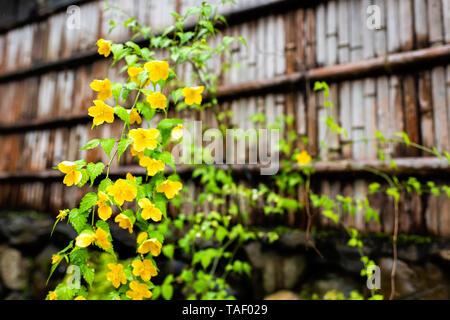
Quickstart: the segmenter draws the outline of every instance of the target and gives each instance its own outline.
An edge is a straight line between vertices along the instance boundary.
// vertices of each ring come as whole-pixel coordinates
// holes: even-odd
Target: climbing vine
[[[311,186],[315,174],[314,163],[321,159],[293,146],[300,138],[307,147],[309,139],[298,136],[292,128],[278,144],[281,156],[281,169],[277,174],[257,183],[252,181],[250,186],[238,183],[231,167],[221,168],[214,165],[196,165],[192,171],[192,179],[202,186],[202,192],[193,200],[181,182],[170,147],[171,143],[179,143],[183,138],[183,119],[169,117],[168,110],[211,110],[223,134],[229,127],[223,121],[232,117],[232,112],[220,110],[217,94],[218,76],[207,62],[218,55],[223,62],[222,73],[230,68],[231,44],[237,41],[245,46],[245,39],[223,36],[221,42],[213,47],[209,42],[227,22],[217,11],[218,6],[205,3],[182,14],[171,12],[176,22],[158,33],[129,15],[123,26],[135,33],[130,41],[118,43],[103,39],[97,40],[98,53],[106,58],[113,56],[112,65],[123,63],[122,71],[128,74],[126,82],[112,82],[107,78],[93,80],[90,86],[98,95],[87,112],[93,119],[92,129],[120,121],[122,126],[120,136],[89,140],[81,150],[101,148],[109,158],[107,162],[87,163],[85,159],[63,161],[55,168],[64,174],[63,183],[68,187],[96,186],[96,190],[85,194],[77,208],[59,210],[55,225],[66,220],[77,232],[76,238],[52,258],[51,276],[61,262],[65,261],[79,270],[84,282],[76,287],[65,280],[47,295],[47,299],[84,299],[91,298],[124,299],[173,299],[175,285],[181,285],[183,295],[189,299],[234,299],[229,282],[230,274],[251,277],[252,266],[237,255],[245,243],[254,240],[276,242],[282,231],[268,230],[250,225],[249,208],[260,209],[260,199],[264,200],[264,215],[283,215],[292,212],[306,215],[306,247],[323,256],[313,242],[312,219],[317,212],[331,220],[348,235],[347,245],[357,250],[361,260],[361,276],[370,278],[375,262],[366,255],[359,230],[345,224],[345,215],[354,215],[358,211],[364,211],[366,220],[379,223],[379,212],[370,205],[369,197],[346,197],[339,195],[333,198],[315,192]],[[387,189],[377,182],[370,184],[369,194],[384,193],[395,199],[395,225],[393,237],[394,261],[392,276],[394,280],[400,192],[430,192],[436,195],[443,193],[450,197],[450,188],[446,186],[438,187],[430,180],[424,187],[415,177],[409,177],[406,181],[372,168],[360,168],[386,180]],[[373,139],[366,138],[352,143],[374,143],[381,161],[388,159],[379,146],[386,143],[400,143],[423,150],[450,162],[450,154],[412,143],[404,132],[388,138],[378,131]],[[114,248],[110,228],[112,222],[132,235],[136,246],[135,257],[121,261]],[[111,165],[127,152],[131,153],[137,164],[147,169],[144,177],[128,172],[125,178],[111,179]],[[169,274],[153,284],[153,279],[159,276],[158,260],[161,253],[170,260],[179,255],[189,262],[179,275]],[[294,118],[283,116],[268,125],[264,114],[253,114],[249,120],[272,129],[291,128]],[[177,66],[188,63],[192,68],[191,80],[196,86],[186,86],[176,75]],[[329,99],[329,88],[325,82],[315,82],[314,91],[323,91],[326,108],[335,108]],[[322,120],[337,136],[347,134],[332,116]],[[190,214],[182,212],[180,194],[196,208],[209,208]],[[108,254],[94,265],[91,261],[90,248],[94,246]],[[167,208],[170,202],[179,212],[175,217],[169,216]],[[194,16],[197,22],[186,31],[185,22]],[[374,288],[369,299],[383,299]],[[138,45],[134,39],[148,40],[149,46]],[[118,10],[127,13],[118,7],[108,4],[107,10]],[[361,293],[353,292],[351,298],[362,299]],[[121,23],[110,21],[111,29],[119,27]],[[303,191],[301,200],[296,196],[299,188]],[[395,283],[393,279],[391,299],[395,293]],[[114,98],[114,106],[105,102]],[[330,293],[330,297],[342,297],[336,293]],[[391,166],[395,167],[394,159],[389,158]]]

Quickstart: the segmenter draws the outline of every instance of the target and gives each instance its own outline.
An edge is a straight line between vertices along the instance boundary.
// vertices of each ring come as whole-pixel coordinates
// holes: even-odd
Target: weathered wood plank
[[[446,150],[450,150],[449,128],[448,117],[446,103],[446,88],[441,84],[445,83],[446,78],[445,73],[445,68],[441,67],[437,67],[431,70],[432,97],[433,106],[435,145],[440,151]]]

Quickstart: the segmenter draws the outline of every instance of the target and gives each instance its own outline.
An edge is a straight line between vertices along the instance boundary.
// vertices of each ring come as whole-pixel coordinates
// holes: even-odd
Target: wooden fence
[[[248,46],[236,43],[232,50],[231,61],[241,65],[220,78],[218,93],[222,110],[233,110],[232,124],[244,129],[252,128],[254,124],[247,118],[261,111],[272,121],[279,115],[293,116],[296,133],[309,139],[308,151],[326,158],[315,166],[318,174],[314,182],[314,189],[330,195],[342,194],[361,196],[367,193],[369,175],[357,167],[366,165],[389,171],[388,164],[377,161],[376,151],[372,144],[358,143],[349,146],[348,142],[360,140],[362,136],[373,137],[376,128],[388,136],[404,130],[412,141],[444,151],[450,148],[450,0],[336,0],[326,1],[238,0],[238,5],[227,4],[220,11],[229,21],[229,27],[212,42],[219,43],[224,35],[244,36]],[[0,206],[6,208],[32,208],[36,210],[55,212],[59,209],[76,206],[87,189],[66,188],[61,182],[61,174],[51,168],[63,160],[74,160],[87,157],[87,161],[107,161],[106,156],[101,150],[79,151],[86,142],[96,137],[119,136],[119,123],[90,130],[91,124],[87,112],[95,95],[88,85],[94,79],[107,77],[113,81],[122,80],[117,75],[118,67],[109,68],[110,61],[96,54],[96,40],[103,37],[120,43],[129,39],[130,34],[121,27],[108,34],[110,18],[120,21],[125,18],[112,11],[104,11],[104,1],[71,1],[79,5],[81,22],[79,29],[67,28],[66,0],[63,6],[40,13],[33,19],[7,23],[0,27],[0,148]],[[450,236],[450,201],[444,197],[402,195],[405,199],[400,218],[400,232],[425,232],[433,235]],[[386,144],[383,150],[397,160],[399,174],[419,175],[425,181],[431,177],[439,183],[449,183],[450,165],[417,150]],[[188,7],[202,2],[195,0],[119,0],[111,1],[132,14],[142,23],[158,29],[172,24],[171,11],[184,12]],[[371,196],[375,207],[380,209],[381,224],[365,223],[363,211],[350,218],[349,223],[361,230],[372,232],[392,232],[393,205],[387,197]],[[326,80],[330,85],[330,93],[335,109],[325,108],[322,96],[310,90],[315,80]],[[143,173],[130,156],[125,154],[119,163],[113,163],[111,174],[119,176],[129,171]],[[321,119],[329,115],[334,116],[348,133],[348,137],[333,135]],[[182,118],[202,120],[210,127],[217,126],[208,112],[182,112]],[[373,12],[366,9],[371,5],[380,10],[381,27],[371,30],[366,23]],[[283,221],[292,225],[303,224],[303,214],[291,213]],[[187,65],[176,71],[189,84],[192,70]],[[223,62],[214,58],[209,65],[218,72]],[[317,225],[327,226],[332,224],[317,214]],[[325,156],[322,151],[321,140],[334,152]],[[251,166],[235,166],[236,170],[252,170]],[[189,181],[190,189],[199,191],[199,187]],[[260,223],[265,219],[255,216],[255,221]],[[296,146],[304,147],[300,138]],[[185,167],[181,172],[190,173]]]

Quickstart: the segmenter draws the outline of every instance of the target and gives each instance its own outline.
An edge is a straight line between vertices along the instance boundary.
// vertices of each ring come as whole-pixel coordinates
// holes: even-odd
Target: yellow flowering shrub
[[[177,175],[165,176],[166,164],[174,168],[172,155],[164,149],[172,135],[174,128],[180,128],[182,120],[167,117],[169,101],[162,91],[175,76],[167,61],[156,60],[148,54],[142,55],[143,50],[137,50],[135,46],[126,48],[141,54],[139,59],[129,60],[127,66],[128,80],[124,83],[112,83],[107,77],[103,80],[94,79],[89,86],[98,94],[88,112],[93,121],[92,129],[121,120],[124,126],[120,137],[90,140],[82,149],[87,150],[99,147],[103,149],[109,158],[109,163],[87,163],[84,159],[69,161],[63,161],[55,168],[64,174],[63,182],[67,187],[74,186],[81,187],[90,181],[90,185],[94,190],[84,195],[78,208],[60,210],[55,224],[67,218],[77,233],[76,238],[64,249],[52,257],[52,273],[62,260],[79,267],[84,281],[88,286],[94,282],[97,272],[89,263],[89,250],[93,245],[111,255],[114,263],[108,263],[108,271],[104,277],[117,291],[110,293],[113,298],[142,300],[151,298],[153,285],[150,280],[158,275],[158,268],[154,258],[160,255],[164,241],[164,234],[158,231],[152,224],[163,220],[166,216],[167,201],[177,196],[183,187]],[[119,262],[114,247],[114,238],[111,234],[110,227],[113,223],[130,234],[138,234],[136,245],[136,257],[129,261]],[[118,160],[125,152],[129,152],[147,172],[145,177],[133,176],[130,172],[123,178],[111,180],[109,176],[109,170],[114,160]],[[73,299],[80,300],[88,298],[87,288],[84,284],[78,289],[68,288],[66,283],[60,283],[54,292],[49,292],[47,299]],[[99,54],[107,57],[111,52],[116,63],[120,57],[119,49],[124,46],[108,40],[101,39],[97,42]],[[156,126],[150,128],[150,122],[156,113],[162,111],[165,116]],[[127,106],[119,106],[119,100],[126,101],[129,95],[134,95],[134,104]],[[114,97],[114,102],[104,102]],[[145,120],[146,126],[140,127]]]

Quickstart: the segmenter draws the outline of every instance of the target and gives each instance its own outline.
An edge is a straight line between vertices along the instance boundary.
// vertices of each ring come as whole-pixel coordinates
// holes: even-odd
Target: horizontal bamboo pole
[[[68,6],[73,5],[81,5],[87,3],[95,1],[93,0],[68,0],[64,1],[60,1],[53,4],[48,7],[39,8],[35,11],[33,15],[25,17],[21,19],[0,25],[0,34],[5,33],[13,29],[19,28],[28,24],[34,23],[42,21],[46,19],[52,15],[66,10]]]
[[[390,74],[412,70],[416,71],[422,68],[430,68],[435,65],[446,63],[450,60],[450,44],[446,45],[400,53],[390,54],[383,58],[376,58],[368,60],[337,65],[313,69],[305,72],[297,72],[279,76],[269,79],[255,81],[242,84],[222,86],[218,88],[217,93],[219,100],[228,100],[238,97],[250,96],[279,90],[284,91],[292,90],[301,83],[308,81],[311,83],[318,80],[331,81],[339,81],[382,74]],[[8,124],[2,124],[0,127],[0,134],[7,134],[13,132],[32,130],[45,129],[52,127],[68,126],[80,123],[87,123],[92,119],[85,115],[70,115],[25,122],[19,122]]]
[[[320,175],[327,174],[373,174],[367,168],[374,169],[386,173],[402,175],[424,175],[436,173],[443,177],[447,176],[450,172],[450,165],[446,160],[433,157],[417,157],[413,158],[399,158],[394,160],[398,168],[392,168],[389,162],[383,162],[376,160],[349,160],[327,161],[320,161],[313,164],[316,174]],[[56,170],[48,170],[36,171],[0,172],[0,182],[11,181],[37,181],[60,180],[63,178],[63,174]],[[137,176],[143,176],[147,173],[145,168],[137,165],[129,165],[127,166],[112,167],[110,170],[110,177],[123,177],[129,172]],[[256,165],[223,165],[215,165],[217,169],[227,169],[231,167],[234,173],[239,173],[247,171],[258,175],[262,166]],[[183,175],[191,173],[195,167],[191,166],[177,166],[177,173]],[[165,171],[170,174],[174,171],[170,167]],[[298,168],[295,164],[293,169],[298,170]]]
[[[35,62],[31,67],[0,74],[0,83],[12,81],[24,78],[38,75],[43,73],[71,68],[84,64],[91,63],[104,57],[98,54],[96,50],[74,54],[70,57],[56,61],[40,62]],[[231,10],[223,15],[226,19],[229,25],[233,25],[245,22],[267,14],[272,14],[294,9],[300,7],[310,7],[318,4],[305,0],[273,0],[265,2],[261,5],[251,5]],[[141,38],[137,38],[133,41],[142,46],[148,46],[148,41]],[[184,25],[184,30],[187,31],[194,29],[194,24]],[[156,32],[155,36],[161,35],[161,32]],[[325,1],[321,0],[317,3]],[[91,0],[83,0],[86,1],[93,1]]]
[[[450,44],[423,49],[391,54],[381,57],[365,60],[312,69],[304,72],[296,72],[289,74],[278,76],[274,78],[262,80],[241,84],[226,86],[218,88],[218,95],[223,99],[230,99],[236,96],[244,96],[278,90],[288,90],[302,82],[327,81],[338,81],[356,79],[372,76],[395,74],[412,70],[416,71],[424,68],[428,69],[434,66],[442,64],[448,64],[450,60]]]

